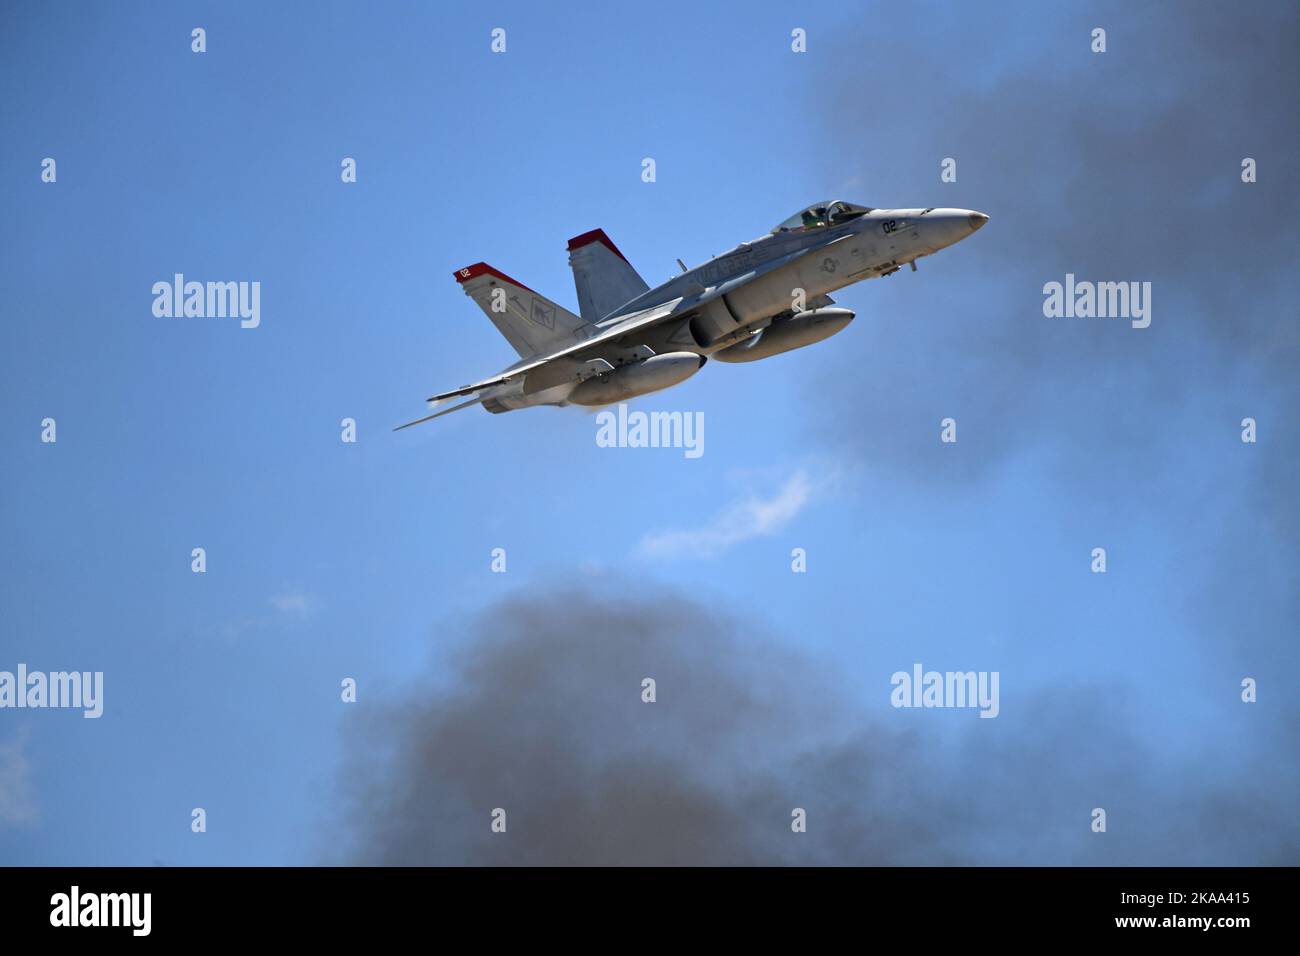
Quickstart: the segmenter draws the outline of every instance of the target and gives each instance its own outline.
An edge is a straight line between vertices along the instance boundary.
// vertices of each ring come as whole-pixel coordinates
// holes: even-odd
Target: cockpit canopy
[[[802,210],[787,219],[771,230],[772,234],[788,232],[802,232],[831,225],[836,225],[872,211],[870,207],[860,206],[842,201],[831,201],[815,204]]]

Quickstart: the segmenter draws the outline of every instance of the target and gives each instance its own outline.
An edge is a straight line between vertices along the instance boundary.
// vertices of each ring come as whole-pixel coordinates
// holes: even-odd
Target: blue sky
[[[0,861],[25,864],[280,864],[316,861],[331,845],[348,728],[369,703],[456,692],[453,655],[500,599],[579,584],[613,607],[647,589],[703,601],[746,633],[799,654],[823,677],[797,693],[843,697],[842,737],[866,719],[905,720],[926,739],[959,746],[973,713],[900,714],[888,707],[889,674],[912,664],[1002,673],[1003,734],[1030,720],[1020,701],[1097,687],[1149,749],[1152,764],[1214,766],[1182,793],[1235,772],[1295,803],[1295,443],[1294,94],[1221,77],[1215,62],[1258,36],[1294,36],[1294,12],[1262,4],[1232,21],[1211,6],[1151,8],[1016,5],[1000,17],[966,6],[661,4],[642,12],[518,5],[7,4],[0,39],[5,347],[0,353],[4,471],[0,667],[105,672],[105,714],[0,711]],[[481,259],[576,311],[564,241],[602,226],[651,284],[766,230],[802,205],[831,196],[875,206],[962,206],[990,213],[989,227],[910,272],[838,293],[859,318],[834,340],[755,365],[711,364],[692,380],[635,406],[704,413],[706,454],[596,447],[596,418],[579,410],[467,411],[394,435],[391,426],[422,414],[422,397],[496,371],[515,356],[450,274]],[[1040,286],[1065,274],[1156,283],[1153,328],[1044,319]],[[197,280],[260,280],[262,325],[153,317],[151,285],[178,272]],[[715,555],[646,556],[645,535],[733,522],[736,503],[782,501],[792,517]],[[1180,103],[1210,83],[1224,99],[1187,150]],[[1183,44],[1206,30],[1229,32],[1200,63]],[[1261,182],[1240,184],[1239,158],[1259,154]],[[1260,704],[1239,702],[1241,677],[1261,680]],[[1260,419],[1261,443],[1239,442],[1242,416]],[[940,446],[939,420],[958,418],[959,444]],[[1227,253],[1209,243],[1216,225],[1236,222]],[[1094,25],[1109,26],[1108,53],[1087,50]],[[1087,573],[1095,546],[1109,549],[1108,574]],[[808,549],[809,573],[790,573],[790,548]],[[940,183],[939,160],[958,157],[958,182]],[[208,833],[190,833],[190,808],[207,809]],[[340,703],[339,681],[358,680],[358,704]],[[791,28],[808,30],[809,53],[790,52]],[[340,183],[341,158],[357,159],[358,183]],[[509,573],[489,573],[494,547],[507,549]],[[491,28],[507,29],[507,53],[490,53]],[[358,421],[358,442],[340,442],[341,418]],[[193,547],[206,548],[208,572],[190,573]],[[58,183],[39,181],[45,156],[57,159]],[[44,417],[57,419],[57,444],[39,441]],[[207,53],[190,52],[194,26],[207,29]],[[656,160],[657,182],[641,182],[642,158]],[[1079,794],[1082,817],[1105,796]],[[590,625],[617,640],[618,619]]]

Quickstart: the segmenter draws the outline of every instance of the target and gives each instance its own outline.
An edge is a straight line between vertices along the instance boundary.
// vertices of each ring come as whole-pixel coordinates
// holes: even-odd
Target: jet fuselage
[[[837,200],[806,207],[757,240],[743,243],[650,289],[601,229],[571,239],[569,249],[582,316],[576,315],[483,262],[456,271],[456,279],[518,351],[521,360],[494,377],[430,397],[432,407],[451,397],[469,397],[466,402],[407,424],[416,424],[476,403],[493,413],[541,405],[602,405],[673,386],[695,374],[709,356],[724,362],[751,362],[809,345],[838,333],[854,319],[853,311],[834,306],[828,294],[856,282],[892,274],[973,234],[989,220],[986,214],[958,208],[874,209]]]
[[[686,323],[665,323],[657,340],[646,341],[655,351],[678,350],[713,355],[745,340],[781,317],[817,308],[819,298],[856,282],[890,274],[924,256],[930,255],[972,234],[989,219],[984,214],[963,209],[935,208],[927,209],[876,209],[843,223],[803,232],[776,232],[739,246],[675,277],[616,310],[622,316],[709,289],[717,293]],[[752,272],[775,260],[784,260],[780,266],[754,278]]]

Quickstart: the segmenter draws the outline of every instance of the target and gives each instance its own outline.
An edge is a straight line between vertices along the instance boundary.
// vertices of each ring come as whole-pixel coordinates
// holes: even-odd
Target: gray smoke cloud
[[[1298,791],[1294,765],[1278,756],[1294,749],[1295,721],[1280,722],[1278,754],[1258,745],[1246,762],[1232,753],[1204,753],[1195,764],[1170,763],[1144,744],[1115,688],[1071,688],[1009,702],[994,721],[971,717],[968,728],[954,735],[949,713],[899,710],[866,719],[839,676],[815,667],[751,625],[730,619],[679,594],[623,583],[617,599],[580,590],[518,595],[485,611],[464,626],[465,641],[447,672],[432,673],[381,707],[368,703],[349,736],[341,815],[332,831],[337,861],[389,865],[954,864],[1253,864],[1297,862],[1300,834],[1292,811]],[[1099,836],[1088,829],[1094,805],[1108,810],[1108,833]],[[795,835],[789,826],[795,806],[808,811],[808,833]],[[506,811],[507,833],[490,833],[490,815],[498,807]],[[641,702],[641,680],[657,680],[657,702]],[[888,676],[855,692],[888,697]]]
[[[830,184],[855,171],[854,197],[878,205],[936,204],[974,207],[993,216],[983,231],[908,272],[861,287],[882,313],[867,310],[808,391],[827,442],[852,450],[877,468],[944,485],[984,478],[1026,452],[1049,452],[1068,483],[1095,487],[1123,473],[1171,479],[1229,449],[1244,415],[1270,422],[1254,489],[1294,543],[1300,539],[1296,496],[1284,493],[1300,459],[1300,439],[1289,412],[1300,406],[1300,328],[1296,310],[1300,163],[1300,8],[1293,4],[1160,3],[1089,6],[1065,21],[1035,4],[1008,5],[996,16],[963,17],[957,30],[950,14],[917,6],[893,12],[883,57],[869,71],[846,70],[870,28],[840,30],[815,77],[818,134],[817,172]],[[1153,282],[1153,325],[1138,331],[1122,320],[1044,318],[1042,285],[1069,272],[1081,280]],[[960,297],[936,300],[924,282],[927,273],[960,274]],[[1190,414],[1221,429],[1221,446],[1190,439],[1183,421]],[[960,455],[938,445],[938,421],[947,414],[960,421]],[[1259,161],[1259,181],[1248,185],[1239,179],[1244,156]],[[939,182],[940,159],[957,159],[957,183]],[[1089,52],[1090,30],[1107,29],[1108,52]],[[971,67],[971,57],[996,64],[994,81]],[[925,322],[907,316],[908,303],[927,305]],[[881,281],[899,294],[884,299]]]
[[[940,204],[981,209],[993,218],[980,232],[909,271],[857,287],[858,326],[841,336],[805,392],[819,440],[883,478],[978,501],[989,484],[1011,478],[1061,515],[1087,515],[1100,538],[1113,528],[1148,528],[1182,557],[1179,582],[1152,598],[1193,609],[1190,632],[1223,661],[1226,674],[1265,671],[1295,680],[1294,622],[1300,614],[1300,496],[1294,492],[1300,467],[1300,273],[1295,264],[1300,242],[1300,5],[1220,3],[1091,4],[1069,16],[1034,3],[1004,5],[997,16],[962,17],[917,5],[893,12],[887,47],[901,53],[868,72],[846,71],[867,28],[842,30],[811,86],[834,94],[809,98],[824,107],[815,125],[826,148],[810,152],[826,183],[856,172],[852,198],[878,205]],[[1049,318],[1042,314],[1043,286],[1071,272],[1080,280],[1152,282],[1152,325],[1134,330],[1126,320]],[[958,445],[938,442],[940,418],[958,420]],[[957,160],[957,183],[940,183],[940,160]],[[1258,420],[1258,444],[1241,443],[1241,421]],[[1093,27],[1107,29],[1107,52],[1088,49]],[[1258,162],[1258,182],[1240,180],[1245,157]],[[970,68],[972,56],[996,65],[991,73]],[[1154,568],[1131,567],[1130,572],[1152,582]]]

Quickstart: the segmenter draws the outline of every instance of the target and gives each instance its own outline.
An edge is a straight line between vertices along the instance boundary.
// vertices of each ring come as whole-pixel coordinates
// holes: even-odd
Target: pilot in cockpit
[[[810,229],[820,227],[826,225],[825,215],[826,211],[825,207],[818,206],[807,209],[801,214],[802,224],[804,229]]]

